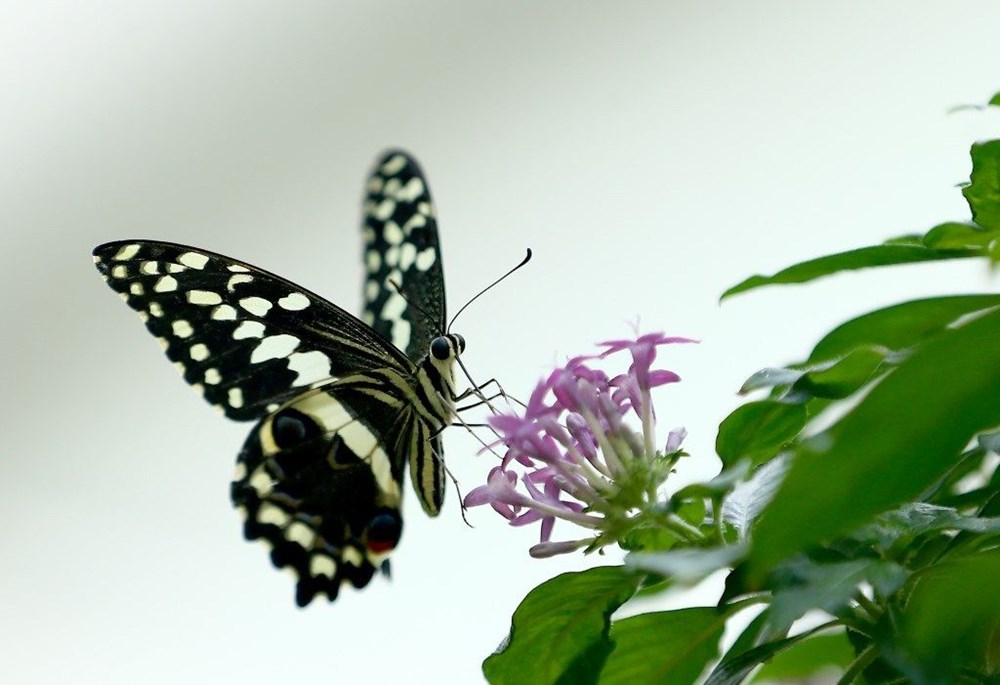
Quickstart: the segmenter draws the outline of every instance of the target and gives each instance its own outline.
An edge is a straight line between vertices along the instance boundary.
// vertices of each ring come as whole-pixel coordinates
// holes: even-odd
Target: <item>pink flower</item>
[[[475,488],[464,499],[467,507],[489,504],[515,527],[540,522],[540,543],[529,550],[533,557],[549,556],[586,547],[588,551],[619,540],[640,511],[656,504],[656,492],[680,456],[685,429],[676,429],[669,434],[664,452],[654,449],[655,421],[651,397],[652,388],[681,380],[673,371],[653,368],[658,346],[696,341],[650,333],[634,340],[618,340],[601,343],[606,349],[597,355],[574,357],[539,383],[533,391],[523,415],[499,414],[488,419],[506,449],[501,464],[490,472],[486,485]],[[557,518],[597,531],[595,537],[559,542],[549,540]],[[610,378],[598,364],[625,350],[633,357],[627,373]],[[519,477],[515,467],[524,470]]]

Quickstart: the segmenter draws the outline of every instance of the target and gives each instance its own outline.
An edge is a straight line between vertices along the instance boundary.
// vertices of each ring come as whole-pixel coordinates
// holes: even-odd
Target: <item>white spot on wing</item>
[[[127,277],[128,273],[127,267],[123,265],[117,265],[111,269],[111,273],[112,277],[121,279]]]
[[[237,272],[244,273],[249,271],[249,269],[243,266],[236,264],[228,264],[227,269],[231,272]]]
[[[384,236],[387,242],[391,245],[398,245],[402,243],[404,236],[402,229],[395,222],[391,221],[386,223],[384,230]]]
[[[372,249],[367,251],[366,256],[366,264],[369,273],[373,273],[379,270],[381,266],[381,257],[377,250]]]
[[[277,359],[286,357],[294,351],[301,342],[297,337],[287,334],[277,334],[279,335],[268,336],[262,339],[258,345],[253,351],[250,358],[252,364],[260,363],[272,359]]]
[[[182,319],[174,321],[171,325],[174,335],[181,338],[185,338],[189,337],[193,334],[194,330],[190,323],[187,321]]]
[[[183,265],[198,270],[202,270],[209,259],[206,255],[192,251],[181,254],[178,258],[178,262]]]
[[[242,462],[238,462],[234,471],[233,477],[233,481],[241,481],[246,478],[247,472],[246,464]]]
[[[119,261],[132,259],[137,254],[140,248],[140,244],[129,244],[122,247],[112,258],[112,260]]]
[[[301,521],[295,521],[284,531],[284,535],[287,540],[295,543],[306,549],[310,549],[317,534],[311,528]]]
[[[358,456],[363,459],[368,458],[377,446],[377,439],[373,433],[362,423],[358,419],[340,428],[338,434],[348,448]]]
[[[412,215],[406,222],[403,227],[404,230],[408,236],[412,230],[412,229],[425,226],[427,222],[426,216],[418,213]]]
[[[412,264],[413,264],[417,254],[416,247],[413,243],[406,242],[401,247],[399,267],[405,271],[409,269]]]
[[[342,560],[352,566],[359,568],[363,565],[363,559],[360,552],[354,547],[349,545],[344,547],[342,554]]]
[[[436,251],[433,247],[429,247],[417,254],[415,261],[416,268],[421,272],[425,272],[433,266],[436,260]]]
[[[247,311],[256,316],[263,317],[273,307],[272,303],[260,297],[253,296],[244,298],[239,301],[240,306]]]
[[[312,576],[323,576],[333,579],[336,574],[336,564],[333,558],[327,555],[321,554],[313,554],[310,559],[310,564],[309,571]]]
[[[155,302],[149,302],[149,311],[152,316],[159,318],[163,316],[164,312],[162,308],[159,303]]]
[[[388,267],[394,268],[398,266],[399,262],[400,250],[400,246],[393,245],[386,250],[384,259]]]
[[[401,350],[406,350],[411,336],[411,324],[401,318],[406,306],[406,300],[397,292],[393,292],[386,301],[380,313],[380,318],[391,323],[391,336],[393,344]]]
[[[299,311],[305,309],[311,304],[309,299],[301,293],[294,292],[279,300],[278,305],[282,308],[291,311]]]
[[[392,475],[392,470],[390,461],[384,450],[380,447],[376,446],[371,455],[369,464],[380,490],[388,496],[393,502],[398,502],[401,494],[398,485]]]
[[[325,353],[318,351],[308,351],[310,352],[292,353],[288,359],[288,368],[298,374],[292,385],[297,387],[310,384],[314,382],[328,378],[331,371],[331,363],[329,358]]]
[[[138,282],[133,282],[130,286],[130,292],[134,295],[139,296],[144,294],[144,289],[142,284]]]
[[[204,382],[209,385],[217,385],[221,380],[221,375],[217,368],[213,368],[205,369],[204,376]]]
[[[222,298],[218,293],[202,290],[191,290],[186,293],[187,301],[192,304],[204,306],[221,304]]]
[[[265,325],[259,321],[247,320],[242,322],[232,333],[232,337],[237,340],[251,338],[261,338],[265,330]]]
[[[263,467],[258,467],[254,472],[249,481],[249,484],[260,497],[264,497],[272,491],[274,483],[272,478]]]
[[[237,313],[234,307],[227,304],[221,304],[212,311],[211,315],[211,319],[220,321],[229,320],[235,320],[237,317]]]
[[[160,266],[159,262],[153,261],[145,261],[140,264],[140,273],[147,275],[156,275],[160,273],[159,266]]]
[[[227,398],[228,404],[235,409],[241,408],[244,401],[242,391],[239,387],[229,388]]]
[[[249,283],[253,281],[253,277],[245,273],[237,273],[229,278],[227,285],[227,289],[231,292],[234,291],[236,286],[243,283]]]
[[[374,217],[380,221],[384,221],[390,217],[391,217],[396,207],[395,201],[389,198],[386,198],[375,207],[372,213]]]
[[[412,203],[425,192],[424,184],[421,178],[413,176],[407,184],[396,193],[397,199]]]
[[[189,348],[189,356],[196,361],[202,361],[208,358],[209,354],[209,349],[204,343],[196,343]]]
[[[272,524],[280,527],[284,527],[290,519],[289,514],[273,504],[266,502],[262,504],[257,513],[257,519],[260,524]]]
[[[168,274],[169,273],[179,273],[188,269],[181,264],[171,263],[166,264]]]
[[[392,176],[399,172],[406,164],[406,159],[404,155],[400,154],[394,155],[383,163],[380,168],[381,173],[387,176]]]
[[[367,301],[372,302],[377,298],[380,289],[378,281],[368,280],[365,285],[365,297]]]
[[[392,331],[391,335],[393,344],[400,350],[406,350],[410,341],[412,330],[412,326],[408,321],[402,320],[397,320],[392,323]]]
[[[342,404],[324,392],[317,392],[293,403],[294,408],[308,415],[316,420],[326,432],[335,432],[344,426],[354,421],[354,417],[348,412]]]
[[[168,274],[159,278],[154,287],[154,291],[159,292],[171,292],[176,290],[178,284],[176,279]]]

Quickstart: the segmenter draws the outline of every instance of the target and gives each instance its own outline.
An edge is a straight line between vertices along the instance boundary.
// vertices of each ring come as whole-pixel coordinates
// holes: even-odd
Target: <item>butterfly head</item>
[[[451,397],[455,397],[456,391],[454,372],[454,363],[465,350],[465,340],[461,335],[448,333],[434,338],[430,344],[427,360],[441,378]]]

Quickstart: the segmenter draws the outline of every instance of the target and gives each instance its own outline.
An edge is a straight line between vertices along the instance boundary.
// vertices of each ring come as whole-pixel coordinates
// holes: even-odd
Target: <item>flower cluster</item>
[[[506,451],[499,466],[491,470],[486,484],[469,492],[464,501],[466,506],[489,504],[515,527],[541,521],[540,543],[530,549],[531,556],[545,557],[586,547],[588,552],[621,540],[646,517],[656,515],[659,488],[682,454],[679,447],[687,432],[682,428],[671,431],[662,450],[656,449],[655,414],[651,397],[652,388],[681,380],[675,372],[653,368],[658,346],[696,341],[649,333],[634,340],[619,340],[600,343],[605,349],[600,354],[573,358],[536,386],[522,415],[498,414],[488,420]],[[595,532],[590,538],[555,542],[550,540],[556,518],[569,521]],[[631,364],[626,372],[610,378],[599,366],[609,357],[627,351],[631,356]]]

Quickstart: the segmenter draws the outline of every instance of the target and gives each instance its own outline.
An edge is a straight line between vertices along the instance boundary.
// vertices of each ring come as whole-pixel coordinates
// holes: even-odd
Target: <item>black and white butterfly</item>
[[[402,483],[406,466],[424,510],[433,517],[440,512],[446,485],[440,432],[453,420],[457,398],[453,364],[466,345],[461,336],[446,333],[445,293],[435,213],[426,182],[416,162],[401,150],[384,153],[368,179],[363,209],[364,265],[364,321],[294,283],[249,264],[198,248],[149,240],[124,240],[97,246],[93,260],[108,283],[140,317],[191,386],[232,420],[258,421],[240,452],[231,491],[232,502],[245,516],[244,537],[268,542],[275,567],[290,567],[297,575],[296,602],[303,607],[319,594],[334,600],[343,582],[361,588],[367,584],[400,540]]]

